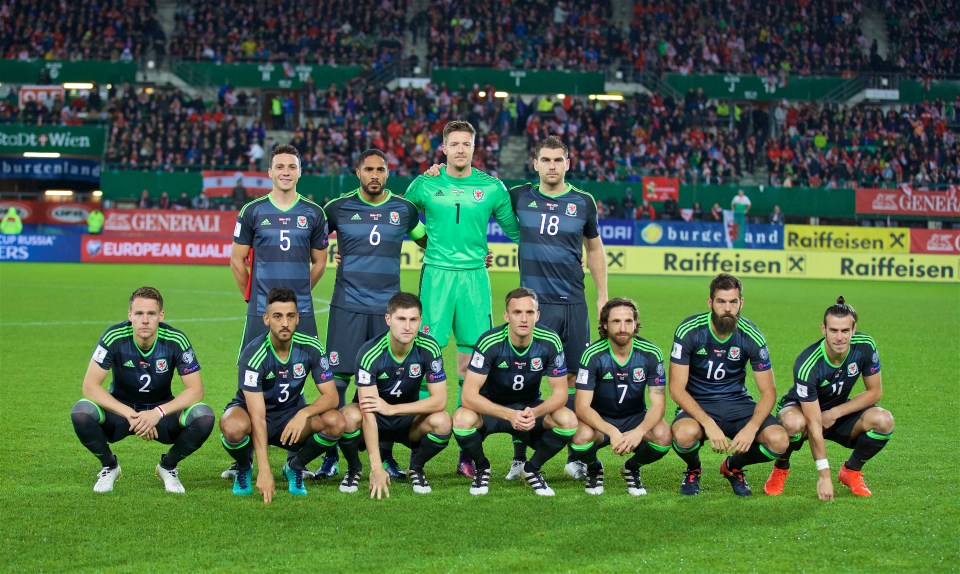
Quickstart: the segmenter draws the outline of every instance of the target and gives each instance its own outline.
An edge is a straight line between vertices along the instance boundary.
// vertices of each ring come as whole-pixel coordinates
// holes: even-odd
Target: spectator
[[[680,220],[678,202],[672,196],[668,196],[664,202],[663,219],[669,221]]]
[[[243,185],[242,178],[238,177],[232,191],[231,195],[234,209],[239,210],[248,202],[248,194],[246,189]]]
[[[635,215],[636,206],[635,201],[632,195],[632,189],[628,187],[625,191],[625,195],[622,201],[622,205],[625,216],[631,219],[635,218],[636,214]]]
[[[784,215],[781,211],[779,204],[775,204],[773,210],[770,216],[770,223],[776,225],[784,225],[785,221],[784,219]]]
[[[642,204],[637,210],[635,219],[641,220],[645,220],[654,221],[656,218],[656,212],[654,207],[645,197],[642,201]]]
[[[157,203],[157,208],[163,210],[167,210],[171,208],[171,202],[167,192],[163,191]]]
[[[719,203],[714,203],[710,213],[709,222],[723,222],[723,211]]]
[[[194,197],[191,203],[192,208],[196,210],[206,210],[210,208],[210,204],[209,199],[203,190],[201,189],[199,193]]]
[[[143,209],[149,209],[153,207],[153,202],[151,198],[147,189],[143,189],[140,197],[138,201],[138,208]]]
[[[186,192],[182,192],[181,195],[176,202],[176,206],[175,207],[179,210],[185,210],[191,208],[191,201]]]
[[[744,215],[748,214],[751,206],[751,202],[743,189],[739,189],[736,196],[731,201],[731,210],[737,213],[743,213]]]
[[[701,206],[701,202],[694,202],[691,211],[691,221],[696,222],[702,222],[704,218],[704,213]]]
[[[250,144],[250,149],[246,152],[250,160],[250,166],[253,171],[261,171],[261,166],[262,160],[265,155],[265,152],[263,148],[257,140],[253,140]]]

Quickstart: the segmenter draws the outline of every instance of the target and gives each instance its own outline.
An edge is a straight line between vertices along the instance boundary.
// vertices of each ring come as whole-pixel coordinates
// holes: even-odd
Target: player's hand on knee
[[[272,474],[267,470],[266,472],[262,471],[258,471],[257,482],[256,481],[257,488],[263,497],[264,504],[269,504],[272,500],[273,495],[275,492],[275,483]]]
[[[817,489],[818,498],[823,501],[832,501],[834,498],[833,485],[831,476],[829,474],[826,476],[818,476]]]
[[[635,429],[622,434],[619,451],[615,450],[616,454],[625,455],[634,451],[640,443],[643,437],[643,432],[638,433]]]
[[[309,417],[301,410],[287,424],[282,432],[280,440],[282,445],[291,445],[299,443],[301,439]]]
[[[711,421],[711,424],[704,428],[704,431],[711,445],[711,449],[716,453],[727,452],[729,445],[728,440],[720,428],[716,424]]]
[[[748,427],[746,427],[737,433],[729,445],[729,452],[733,454],[745,452],[751,447],[756,437],[756,433],[751,431]]]
[[[834,425],[838,417],[836,413],[833,409],[829,409],[821,412],[821,424],[823,429],[828,429]]]
[[[389,499],[389,485],[391,481],[389,476],[381,466],[376,468],[372,468],[370,474],[370,498],[380,500],[385,497]]]

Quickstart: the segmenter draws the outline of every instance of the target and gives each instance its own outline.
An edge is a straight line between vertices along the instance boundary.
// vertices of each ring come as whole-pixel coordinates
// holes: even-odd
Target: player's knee
[[[789,448],[789,437],[786,430],[781,425],[775,425],[764,428],[762,443],[764,443],[768,450],[778,453],[783,453]]]
[[[650,432],[652,442],[660,446],[668,446],[672,444],[673,436],[669,426],[664,423],[655,426]]]
[[[693,445],[700,437],[700,430],[699,425],[689,419],[683,419],[674,423],[671,430],[672,431],[673,439],[680,447],[687,448]]]
[[[456,411],[452,420],[453,428],[463,429],[478,428],[480,418],[477,413],[471,410],[462,407]]]
[[[203,403],[197,403],[188,409],[184,418],[183,425],[185,427],[194,428],[208,435],[212,432],[216,417],[211,407]]]
[[[573,437],[572,442],[573,445],[582,446],[588,444],[594,440],[594,436],[595,434],[593,429],[587,425],[581,422],[578,426],[577,430]]]
[[[577,428],[578,422],[574,413],[569,408],[563,407],[552,413],[551,417],[556,427],[569,430],[573,430]]]
[[[780,421],[788,436],[794,436],[798,434],[802,434],[806,429],[806,418],[800,413],[791,411],[785,413],[781,411]]]
[[[323,413],[319,417],[321,426],[318,430],[330,436],[335,437],[341,436],[345,432],[346,426],[345,416],[339,411],[334,408]]]
[[[894,418],[890,412],[885,409],[884,409],[878,407],[871,409],[870,428],[878,433],[888,434],[894,431]]]
[[[100,412],[95,404],[86,400],[80,400],[71,408],[71,419],[75,427],[93,424],[99,424],[100,420]]]
[[[448,413],[441,411],[430,415],[428,419],[428,423],[432,430],[430,431],[436,434],[448,434],[452,432],[452,419]]]
[[[362,415],[356,403],[349,404],[340,411],[344,420],[344,432],[351,433],[359,429],[362,422]]]
[[[234,409],[229,409],[220,419],[219,426],[221,432],[226,440],[232,443],[238,443],[251,433],[249,418],[234,412]]]

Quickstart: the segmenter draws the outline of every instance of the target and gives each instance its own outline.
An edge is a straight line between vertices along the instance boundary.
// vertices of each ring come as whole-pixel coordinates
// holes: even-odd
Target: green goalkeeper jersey
[[[467,178],[454,178],[448,175],[445,166],[438,177],[421,175],[412,182],[404,196],[425,214],[425,223],[428,240],[423,263],[446,269],[474,269],[485,268],[484,259],[487,253],[487,226],[492,215],[508,237],[515,242],[519,239],[519,226],[511,204],[509,193],[500,180],[474,168]]]

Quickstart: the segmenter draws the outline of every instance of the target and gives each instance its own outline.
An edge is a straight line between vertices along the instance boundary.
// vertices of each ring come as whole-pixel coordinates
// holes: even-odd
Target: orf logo
[[[92,240],[87,242],[86,246],[86,250],[89,256],[96,256],[100,254],[103,246],[102,241],[98,240]]]
[[[729,349],[728,355],[731,360],[738,360],[740,357],[740,353],[741,351],[739,347],[734,346]]]
[[[306,216],[298,216],[297,219],[297,227],[301,229],[306,229],[307,227],[307,220]]]

